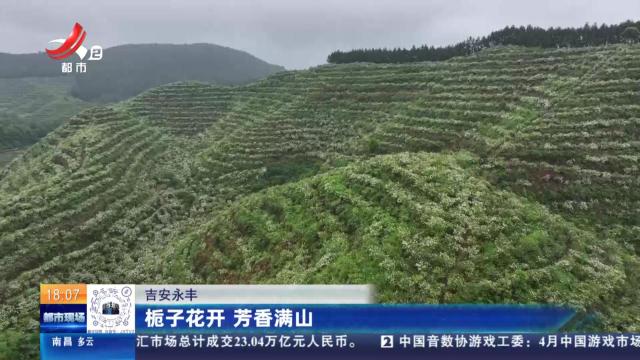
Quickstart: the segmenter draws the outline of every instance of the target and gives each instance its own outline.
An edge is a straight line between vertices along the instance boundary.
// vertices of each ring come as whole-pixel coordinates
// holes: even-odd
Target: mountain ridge
[[[81,100],[108,102],[123,100],[150,88],[171,82],[187,80],[197,80],[228,85],[243,84],[254,81],[273,73],[285,70],[280,66],[270,64],[247,52],[224,46],[204,43],[184,44],[174,44],[126,44],[105,48],[102,60],[96,61],[86,61],[88,70],[82,74],[65,74],[60,71],[61,61],[50,60],[44,52],[25,54],[16,54],[0,53],[0,78],[20,78],[38,76],[72,76],[76,81],[70,93]]]

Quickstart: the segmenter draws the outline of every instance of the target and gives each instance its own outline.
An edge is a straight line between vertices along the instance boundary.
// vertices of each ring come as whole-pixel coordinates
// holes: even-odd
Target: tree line
[[[576,28],[545,28],[531,26],[509,26],[483,37],[471,37],[464,41],[451,45],[440,47],[424,45],[418,47],[414,46],[410,49],[402,48],[389,49],[385,48],[357,49],[349,51],[335,51],[328,56],[327,62],[332,64],[359,62],[388,63],[401,63],[425,61],[441,61],[457,56],[469,55],[486,48],[504,45],[514,45],[530,47],[552,48],[598,46],[619,43],[634,43],[640,41],[640,21],[634,22],[630,20],[619,24],[609,25],[586,24],[582,27]]]

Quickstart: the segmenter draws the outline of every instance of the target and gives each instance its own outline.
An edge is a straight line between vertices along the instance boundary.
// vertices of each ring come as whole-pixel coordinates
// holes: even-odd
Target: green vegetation
[[[630,43],[634,43],[640,40],[640,30],[638,30],[638,27],[634,26],[629,26],[622,32],[621,36],[624,40]]]
[[[60,63],[52,60],[43,52],[32,54],[18,54],[0,53],[0,78],[7,79],[15,78],[38,77],[59,77],[63,75],[60,70]]]
[[[86,101],[107,103],[128,98],[156,86],[184,80],[196,80],[227,85],[248,83],[285,69],[279,66],[271,65],[244,52],[220,46],[204,44],[180,45],[143,44],[118,46],[106,49],[104,59],[98,62],[90,62],[88,73],[75,75],[63,74],[60,69],[60,62],[49,59],[44,53],[12,55],[0,53],[0,170],[22,149],[33,144],[57,127],[65,120],[90,105]]]
[[[283,67],[269,64],[245,52],[217,45],[206,44],[173,45],[169,44],[138,44],[134,45],[124,45],[105,49],[104,58],[98,63],[92,65],[91,70],[85,74],[77,76],[73,94],[81,99],[108,102],[123,100],[157,86],[174,82],[191,80],[226,85],[245,84],[265,77],[279,71],[284,71]]]
[[[379,300],[387,302],[470,303],[565,303],[590,312],[615,302],[614,292],[624,287],[624,269],[620,256],[621,250],[613,240],[601,239],[577,228],[540,205],[525,200],[509,192],[497,190],[476,174],[479,160],[468,154],[442,155],[429,153],[403,154],[378,157],[286,186],[275,187],[238,201],[221,212],[199,232],[193,236],[189,249],[197,273],[208,283],[372,283],[377,285]]]
[[[126,99],[153,87],[179,81],[192,80],[227,85],[245,84],[265,77],[276,72],[285,70],[281,66],[271,65],[245,52],[226,47],[209,44],[172,45],[168,44],[137,44],[117,46],[105,49],[103,60],[87,63],[88,70],[85,74],[70,75],[61,73],[61,62],[49,59],[44,53],[30,54],[0,54],[0,78],[20,78],[41,76],[73,78],[72,95],[86,101],[111,102]]]
[[[640,331],[640,217],[639,118],[640,45],[545,50],[516,47],[497,48],[439,63],[326,65],[305,71],[282,72],[246,86],[227,87],[188,82],[158,87],[116,106],[87,109],[45,137],[0,173],[0,329],[30,332],[37,327],[38,284],[42,282],[137,283],[190,282],[371,282],[377,284],[381,301],[440,302],[531,302],[572,304],[588,317],[576,327],[610,331]]]
[[[16,157],[20,155],[23,151],[24,150],[15,149],[14,150],[10,150],[0,151],[0,168],[4,167],[5,166],[9,163]]]
[[[24,78],[22,79],[0,79],[0,152],[4,153],[9,149],[25,147],[33,144],[64,122],[68,118],[87,106],[86,103],[69,95],[71,84],[71,79],[59,78]],[[0,159],[0,167],[3,165]]]
[[[414,46],[410,49],[397,48],[391,49],[358,49],[347,51],[335,51],[328,56],[327,62],[336,64],[358,62],[389,63],[401,63],[427,61],[442,61],[458,56],[463,56],[473,54],[483,49],[499,46],[510,45],[547,48],[599,46],[622,43],[634,43],[640,41],[640,22],[634,22],[629,20],[619,24],[609,25],[586,24],[582,27],[574,28],[550,28],[546,29],[529,25],[520,27],[510,26],[493,32],[486,36],[475,38],[471,37],[464,41],[456,44],[442,47],[436,47],[424,45],[419,47]]]

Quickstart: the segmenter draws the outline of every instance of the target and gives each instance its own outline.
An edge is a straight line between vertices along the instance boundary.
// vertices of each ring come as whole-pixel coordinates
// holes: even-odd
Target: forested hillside
[[[38,78],[0,79],[0,152],[32,145],[62,123],[71,116],[77,113],[88,104],[68,94],[72,85],[72,80],[59,77],[40,77]]]
[[[530,47],[551,48],[602,46],[623,43],[635,43],[640,41],[640,22],[629,21],[618,24],[608,25],[586,24],[582,27],[554,28],[545,28],[530,26],[509,26],[481,37],[471,37],[464,41],[455,44],[439,47],[424,45],[408,49],[400,48],[357,49],[345,51],[337,50],[328,56],[327,62],[336,64],[358,62],[391,63],[402,63],[426,61],[440,61],[449,59],[456,56],[465,56],[491,47],[511,45]]]
[[[35,355],[36,344],[21,346],[14,338],[37,327],[38,283],[46,282],[129,283],[268,282],[322,283],[369,282],[377,285],[380,302],[511,302],[571,304],[582,314],[575,328],[603,331],[640,331],[640,191],[639,163],[640,137],[640,45],[545,50],[506,46],[438,63],[327,65],[303,71],[282,72],[247,86],[226,87],[190,82],[161,86],[114,106],[92,108],[73,117],[0,173],[0,323],[5,353],[21,359]]]
[[[0,78],[6,79],[10,79],[30,77],[58,77],[63,75],[60,70],[60,62],[51,60],[43,51],[38,53],[24,54],[20,54],[0,53]]]

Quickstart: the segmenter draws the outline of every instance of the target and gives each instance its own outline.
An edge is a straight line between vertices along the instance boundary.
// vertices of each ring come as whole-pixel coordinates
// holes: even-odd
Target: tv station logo
[[[83,61],[89,53],[88,61],[98,61],[102,59],[103,55],[103,48],[98,45],[94,45],[87,49],[83,44],[86,38],[87,34],[82,25],[76,22],[69,36],[65,39],[54,39],[48,43],[60,44],[58,48],[52,49],[45,49],[48,56],[54,60],[64,60],[69,58],[76,54],[79,58],[79,62],[61,62],[61,68],[62,73],[87,73],[87,63]]]

